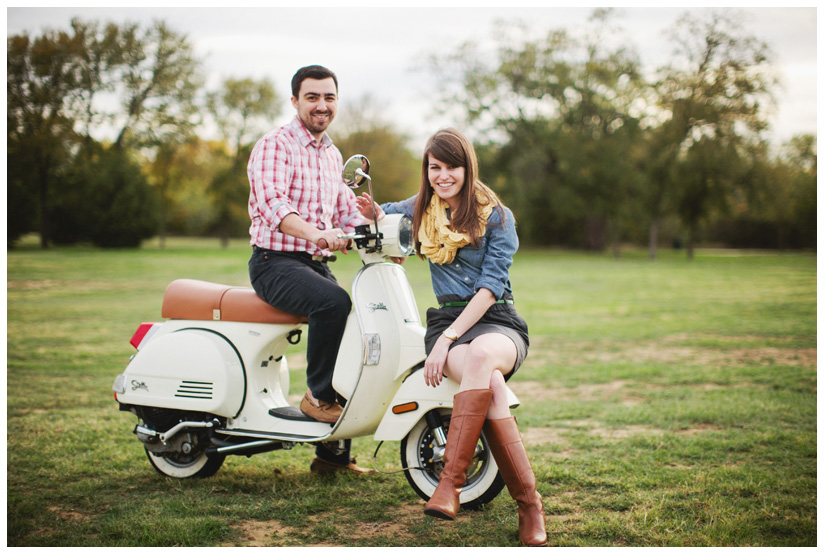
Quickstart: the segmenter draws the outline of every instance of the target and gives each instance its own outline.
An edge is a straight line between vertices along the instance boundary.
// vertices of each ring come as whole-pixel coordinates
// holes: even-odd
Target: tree
[[[46,248],[51,240],[48,214],[54,181],[60,170],[70,159],[71,145],[76,139],[73,129],[74,122],[67,114],[67,100],[77,87],[77,49],[66,32],[48,31],[32,41],[27,35],[12,36],[7,41],[7,127],[9,172],[15,185],[11,188],[10,207],[16,207],[27,197],[26,190],[30,184],[36,184],[39,212],[39,226],[41,246]],[[11,229],[10,237],[14,237],[27,229]],[[17,218],[9,223],[25,222],[26,218]]]
[[[279,99],[271,82],[266,79],[259,81],[248,79],[225,79],[220,91],[210,93],[207,98],[207,105],[219,128],[226,144],[231,145],[230,163],[227,168],[215,174],[210,183],[210,195],[214,200],[218,219],[217,223],[222,245],[227,246],[234,221],[247,215],[246,209],[248,185],[245,168],[251,149],[251,144],[269,127],[280,112]]]
[[[687,230],[688,235],[687,252],[688,258],[693,259],[695,242],[698,236],[699,224],[706,220],[714,208],[724,211],[729,211],[729,200],[741,183],[746,170],[747,160],[743,158],[735,142],[714,137],[704,136],[695,141],[682,157],[677,161],[674,183],[676,190],[676,207],[681,220]]]
[[[127,141],[134,141],[138,146],[163,144],[170,135],[187,135],[199,121],[195,96],[202,83],[197,60],[193,56],[192,47],[185,36],[175,33],[162,22],[157,22],[141,34],[137,25],[126,25],[122,30],[122,44],[124,59],[117,76],[119,96],[122,104],[122,112],[114,119],[120,128],[113,145],[120,150]]]
[[[158,206],[157,199],[138,165],[125,150],[107,149],[95,144],[91,153],[77,157],[61,178],[59,187],[55,194],[55,202],[48,215],[59,235],[54,241],[65,244],[88,241],[97,246],[108,248],[137,248],[144,239],[152,237],[157,231]]]
[[[194,136],[176,149],[168,171],[169,181],[175,185],[166,189],[166,205],[164,209],[166,232],[172,234],[202,236],[215,235],[218,217],[216,215],[217,203],[211,191],[211,185],[216,175],[224,172],[231,163],[225,143],[221,141],[204,141]],[[247,184],[240,187],[243,225],[248,228],[249,223],[245,208]],[[157,184],[158,175],[151,173],[154,168],[153,163],[150,167],[150,178],[156,182],[155,190],[159,191]],[[233,230],[241,225],[237,222],[233,222]]]
[[[165,144],[159,167],[164,168],[163,155],[188,137],[198,122],[195,95],[200,85],[196,62],[186,39],[158,22],[143,33],[135,24],[104,26],[72,20],[72,33],[48,31],[33,41],[26,36],[11,37],[7,42],[8,135],[11,205],[24,208],[31,204],[29,190],[32,184],[37,183],[41,244],[46,247],[52,239],[52,216],[65,234],[59,241],[82,235],[52,203],[54,190],[58,183],[97,184],[106,190],[94,191],[83,188],[92,198],[108,198],[114,203],[143,202],[145,195],[136,191],[148,186],[139,169],[131,162],[135,148],[159,148]],[[122,207],[118,219],[101,218],[115,226],[108,235],[114,237],[128,224],[141,235],[145,223],[153,218],[130,223],[121,219],[138,218],[139,207]],[[95,131],[112,122],[119,127],[112,157],[106,156],[93,138]],[[101,110],[97,99],[104,92],[112,92],[124,101],[120,113]],[[128,189],[117,194],[93,175],[78,180],[78,171],[103,172]],[[34,218],[21,216],[13,219],[12,239],[30,227]],[[120,162],[122,171],[137,172],[134,177],[115,170]],[[75,163],[78,154],[86,158],[86,163]],[[81,145],[75,125],[84,139]]]
[[[815,248],[817,243],[817,150],[816,139],[814,135],[807,134],[793,137],[785,147],[784,157],[785,163],[792,169],[791,178],[792,189],[790,195],[792,202],[792,210],[789,224],[793,224],[792,230],[796,231],[796,246]],[[789,243],[794,242],[792,236],[788,238]]]
[[[486,156],[494,155],[493,164],[481,160],[486,173],[519,216],[521,238],[538,243],[561,241],[599,250],[609,238],[616,254],[626,218],[633,210],[638,184],[643,183],[638,161],[643,155],[637,146],[645,110],[638,103],[648,95],[639,70],[638,57],[613,36],[613,10],[595,10],[586,33],[579,38],[563,30],[552,30],[539,39],[527,39],[526,26],[513,25],[498,37],[498,49],[494,57],[469,43],[451,54],[433,56],[431,69],[446,83],[457,81],[459,86],[447,87],[446,101],[465,106],[467,123],[486,141]]]
[[[207,94],[207,107],[214,118],[223,138],[231,147],[236,160],[242,160],[243,146],[255,141],[262,133],[272,126],[272,121],[281,113],[280,100],[270,80],[255,81],[248,79],[228,79],[224,80],[220,91]]]
[[[95,101],[101,94],[114,91],[121,66],[125,61],[125,46],[123,42],[124,32],[116,24],[110,23],[101,28],[100,22],[84,22],[74,17],[71,22],[73,32],[72,41],[77,51],[77,85],[71,99],[76,120],[80,126],[87,155],[92,155],[92,130],[106,124],[112,119],[113,115],[110,111],[102,111]]]
[[[420,185],[421,163],[420,158],[412,154],[406,145],[409,139],[384,120],[382,108],[371,95],[365,95],[349,103],[346,110],[336,122],[334,142],[341,152],[345,160],[355,154],[364,154],[371,162],[370,174],[374,185],[375,200],[380,203],[405,199],[417,193]]]
[[[732,186],[737,181],[729,178],[729,167],[716,157],[719,152],[738,153],[746,140],[756,141],[766,126],[762,103],[773,99],[771,93],[776,81],[768,70],[770,51],[766,44],[742,32],[741,22],[735,14],[727,12],[712,12],[704,20],[687,14],[681,17],[671,31],[676,57],[669,67],[662,69],[657,87],[661,106],[667,118],[657,131],[657,139],[652,146],[659,154],[651,169],[658,188],[648,207],[653,226],[657,226],[667,194],[675,195],[682,219],[688,227],[687,257],[693,258],[698,223],[714,208],[722,207],[731,192],[718,189]],[[695,172],[694,176],[686,176],[684,171]],[[651,246],[651,255],[655,257],[655,246]],[[701,167],[694,167],[690,162],[699,163]],[[703,162],[702,156],[712,157]]]
[[[752,218],[759,221],[773,232],[774,240],[770,246],[781,249],[790,248],[807,248],[816,247],[817,216],[817,201],[816,186],[817,180],[816,137],[812,135],[797,135],[784,144],[779,155],[773,160],[765,159],[759,177],[764,180],[759,190],[759,196]]]

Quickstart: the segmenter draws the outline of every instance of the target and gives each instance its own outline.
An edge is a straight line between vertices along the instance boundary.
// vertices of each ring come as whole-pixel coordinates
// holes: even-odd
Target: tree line
[[[558,28],[536,38],[529,38],[529,27],[501,24],[494,53],[470,41],[454,51],[431,55],[429,67],[443,83],[442,107],[456,110],[480,138],[482,173],[511,204],[520,221],[520,236],[529,243],[618,250],[622,241],[648,245],[651,258],[662,241],[684,245],[690,258],[698,241],[737,247],[806,248],[816,247],[816,138],[810,135],[795,137],[775,154],[763,138],[777,81],[771,70],[771,48],[744,31],[741,13],[728,11],[682,16],[668,31],[674,52],[667,65],[646,76],[637,54],[626,46],[614,10],[598,9],[576,35]]]
[[[709,12],[701,17],[683,16],[671,27],[672,59],[653,74],[644,73],[638,54],[624,45],[614,11],[598,9],[576,34],[557,28],[531,39],[529,28],[514,23],[497,25],[493,53],[470,41],[452,51],[432,53],[425,67],[439,82],[439,105],[473,136],[478,148],[481,175],[516,213],[523,243],[618,251],[623,243],[648,244],[652,259],[659,245],[683,245],[691,258],[697,243],[766,248],[816,248],[816,137],[796,136],[779,150],[771,149],[764,138],[772,98],[778,83],[770,71],[771,52],[767,45],[744,32],[736,12]],[[8,245],[35,230],[43,246],[87,242],[106,247],[134,247],[149,238],[175,234],[215,236],[225,244],[233,237],[245,237],[248,229],[246,163],[252,145],[279,114],[281,100],[269,80],[225,78],[218,91],[205,91],[202,67],[186,38],[159,21],[148,27],[72,20],[69,30],[47,31],[34,38],[20,34],[7,39],[8,143]],[[418,190],[420,155],[409,151],[404,134],[374,115],[372,99],[364,98],[339,116],[333,138],[345,156],[360,151],[371,158],[386,201],[404,197]],[[216,140],[201,139],[206,125],[218,130]],[[112,138],[105,141],[94,139],[104,131]]]

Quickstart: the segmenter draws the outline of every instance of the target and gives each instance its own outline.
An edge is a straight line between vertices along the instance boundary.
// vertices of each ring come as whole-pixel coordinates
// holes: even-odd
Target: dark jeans
[[[332,375],[351,306],[350,294],[338,285],[334,276],[325,262],[313,261],[309,255],[273,251],[255,248],[249,262],[250,281],[258,296],[277,309],[308,318],[307,359],[307,385],[316,399],[331,402],[338,397],[332,386]],[[316,455],[326,460],[340,464],[348,464],[350,441],[346,440],[345,453],[337,454],[320,444],[316,447]]]
[[[307,359],[307,385],[317,399],[332,403],[337,397],[332,385],[332,374],[351,305],[349,294],[339,285],[326,263],[293,253],[285,253],[255,248],[249,263],[250,281],[258,296],[277,309],[308,318]]]

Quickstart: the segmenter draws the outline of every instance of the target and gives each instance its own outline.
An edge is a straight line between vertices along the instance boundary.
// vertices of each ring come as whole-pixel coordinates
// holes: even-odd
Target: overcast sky
[[[340,112],[346,111],[347,101],[369,93],[384,106],[384,117],[419,143],[440,127],[454,123],[434,116],[431,111],[434,83],[431,76],[417,68],[426,53],[437,50],[448,52],[469,39],[482,41],[492,34],[496,20],[524,20],[535,35],[560,27],[573,32],[586,22],[593,8],[506,8],[498,7],[410,8],[348,7],[278,8],[152,7],[141,8],[117,8],[7,7],[7,35],[25,32],[35,35],[46,29],[68,29],[71,18],[147,24],[156,19],[164,20],[175,30],[188,36],[208,75],[208,86],[215,89],[222,78],[271,78],[282,98],[289,99],[289,81],[297,68],[315,63],[327,66],[339,75]],[[795,134],[817,132],[817,10],[813,7],[795,8],[739,8],[746,13],[746,31],[771,45],[783,87],[778,93],[778,109],[771,117],[771,139],[783,142]],[[619,8],[619,21],[647,67],[652,69],[668,61],[672,48],[663,34],[687,8]],[[273,127],[286,122],[295,112],[287,105]],[[334,123],[329,132],[335,137]],[[691,9],[695,14],[706,9]]]

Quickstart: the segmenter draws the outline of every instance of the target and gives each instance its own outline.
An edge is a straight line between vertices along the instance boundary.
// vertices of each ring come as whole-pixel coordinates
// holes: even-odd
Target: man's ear
[[[294,96],[291,97],[291,102],[293,106],[293,107],[297,109],[298,105],[298,99]]]

